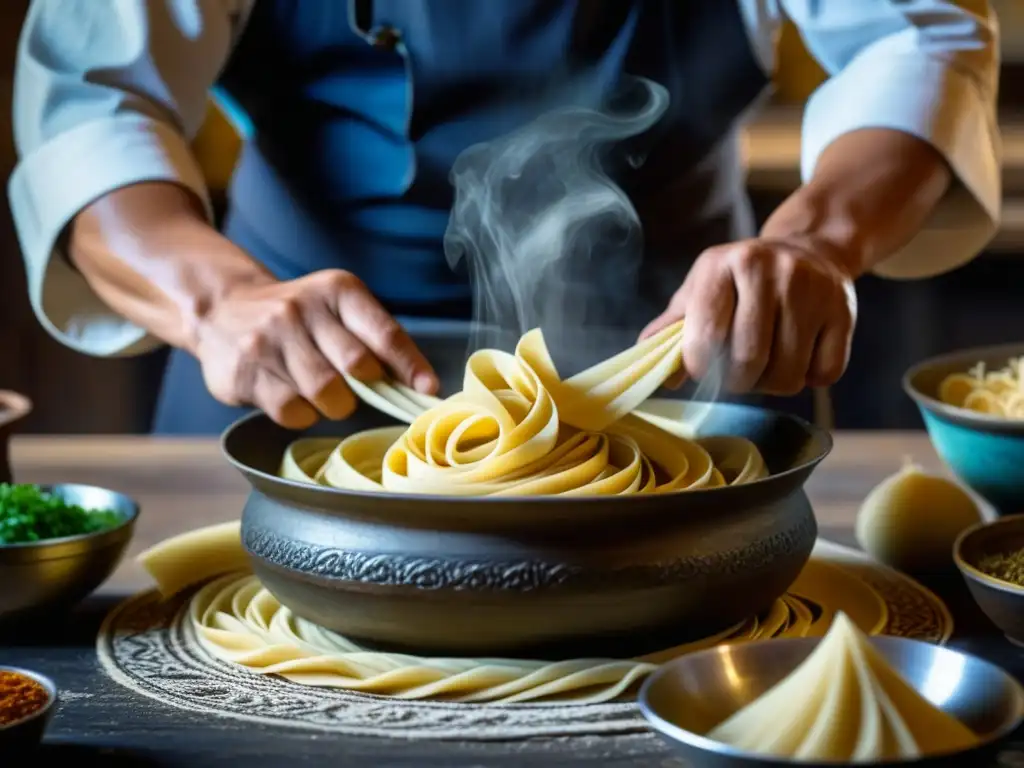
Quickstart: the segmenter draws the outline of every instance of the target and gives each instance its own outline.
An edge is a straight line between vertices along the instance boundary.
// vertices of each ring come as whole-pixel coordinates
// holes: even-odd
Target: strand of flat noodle
[[[462,391],[444,400],[422,395],[390,380],[367,384],[348,379],[361,401],[409,425],[370,430],[342,439],[301,439],[290,445],[283,459],[279,474],[288,479],[352,490],[460,496],[609,495],[693,490],[753,481],[767,474],[761,455],[752,443],[736,436],[693,439],[691,425],[665,415],[667,400],[656,410],[644,411],[644,402],[681,367],[682,325],[681,321],[609,359],[562,381],[538,329],[523,335],[512,354],[496,350],[478,350],[467,361]],[[675,414],[681,414],[688,404],[676,402]]]

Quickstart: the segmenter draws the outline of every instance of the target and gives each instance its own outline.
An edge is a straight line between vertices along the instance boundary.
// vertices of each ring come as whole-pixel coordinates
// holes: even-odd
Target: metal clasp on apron
[[[392,27],[382,27],[372,31],[370,35],[374,47],[392,51],[397,49],[401,41],[401,35],[400,31]]]
[[[384,26],[374,27],[374,15],[373,0],[350,0],[349,12],[351,28],[376,48],[392,51],[397,49],[401,41],[401,34],[399,30],[391,26]]]
[[[403,59],[405,66],[407,89],[406,121],[404,135],[409,138],[413,110],[414,98],[413,75],[408,53],[403,44],[401,30],[389,24],[375,25],[374,0],[348,0],[349,26],[354,32],[374,47],[386,51],[398,53]],[[404,183],[406,191],[413,184],[417,171],[417,160],[414,152],[410,158],[409,168]]]

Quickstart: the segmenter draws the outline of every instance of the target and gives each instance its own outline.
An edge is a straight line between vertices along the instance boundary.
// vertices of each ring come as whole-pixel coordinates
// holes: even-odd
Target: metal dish
[[[273,594],[300,616],[373,646],[440,654],[560,656],[568,643],[572,654],[637,652],[720,630],[769,607],[794,581],[809,557],[816,537],[816,520],[801,487],[832,446],[828,433],[794,417],[750,407],[723,405],[715,407],[705,428],[708,434],[743,435],[758,444],[774,476],[749,485],[653,497],[484,499],[351,492],[281,480],[277,474],[286,446],[300,435],[277,426],[263,414],[247,415],[225,431],[222,441],[224,454],[254,488],[243,512],[242,535],[256,574]],[[465,358],[466,336],[421,333],[413,335],[444,381],[457,382]],[[319,424],[304,435],[339,436],[395,422],[366,406],[344,422]]]
[[[946,375],[965,372],[980,362],[992,367],[1003,367],[1009,359],[1024,355],[1024,343],[964,350],[928,359],[910,368],[903,378],[903,389],[917,404],[932,443],[940,456],[961,481],[991,503],[999,514],[1013,514],[1024,510],[1024,420],[1011,420],[946,405],[937,399],[938,388]]]
[[[25,718],[6,725],[0,725],[0,753],[7,754],[23,752],[36,746],[40,743],[55,709],[58,699],[58,688],[50,678],[30,670],[14,667],[0,666],[0,671],[16,673],[31,678],[42,686],[48,694],[48,700],[43,707]]]
[[[987,556],[1024,549],[1024,516],[1009,516],[993,522],[980,523],[963,532],[955,542],[953,553],[954,561],[961,573],[974,600],[990,620],[1015,644],[1024,646],[1024,588],[987,575],[978,568],[978,563]]]
[[[663,666],[646,681],[639,695],[640,709],[653,728],[689,763],[706,768],[737,768],[743,766],[801,766],[805,768],[833,766],[837,763],[813,763],[763,757],[724,745],[701,736],[744,706],[755,700],[795,669],[810,655],[820,638],[804,638],[766,641],[722,647],[690,654]],[[870,640],[899,674],[927,699],[968,726],[982,739],[980,745],[968,751],[907,761],[890,761],[874,765],[914,765],[923,767],[987,765],[984,759],[996,753],[1000,745],[1024,720],[1024,688],[1010,675],[998,667],[973,655],[919,641],[893,637],[879,637]]]
[[[132,536],[139,509],[133,500],[119,492],[92,486],[71,484],[42,485],[43,490],[59,495],[69,502],[90,509],[108,509],[117,512],[124,521],[116,527],[83,535],[0,546],[0,621],[4,624],[71,607],[97,588],[117,567]]]

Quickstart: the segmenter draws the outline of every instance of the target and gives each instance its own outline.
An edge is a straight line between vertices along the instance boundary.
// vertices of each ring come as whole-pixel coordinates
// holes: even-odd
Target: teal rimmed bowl
[[[1010,359],[1024,356],[1024,343],[969,349],[930,358],[910,368],[903,378],[903,389],[917,404],[934,448],[958,479],[990,503],[998,514],[1004,515],[1024,512],[1024,420],[1013,420],[953,407],[938,401],[938,389],[944,378],[951,373],[965,373],[980,362],[992,369],[1003,368]]]

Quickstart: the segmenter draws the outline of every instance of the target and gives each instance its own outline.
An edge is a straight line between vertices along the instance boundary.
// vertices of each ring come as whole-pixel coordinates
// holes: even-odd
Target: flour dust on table
[[[315,729],[329,732],[410,739],[509,740],[543,737],[621,735],[643,732],[647,728],[630,694],[610,699],[551,698],[515,703],[470,703],[431,699],[408,700],[389,695],[296,683],[274,674],[273,669],[256,670],[216,657],[197,635],[204,629],[191,610],[192,591],[167,599],[154,591],[132,597],[109,614],[98,636],[98,654],[104,670],[116,681],[140,694],[186,710],[272,725]],[[912,580],[877,564],[859,552],[819,540],[807,572],[770,611],[708,642],[738,642],[789,636],[823,635],[836,611],[845,611],[867,633],[905,636],[943,644],[952,634],[952,621],[943,601]],[[642,670],[692,649],[693,645],[664,651],[631,663]],[[441,660],[417,659],[410,663],[429,665]]]

